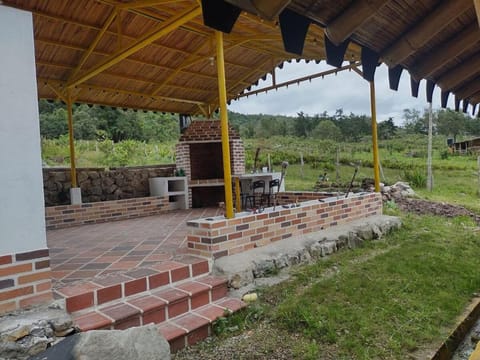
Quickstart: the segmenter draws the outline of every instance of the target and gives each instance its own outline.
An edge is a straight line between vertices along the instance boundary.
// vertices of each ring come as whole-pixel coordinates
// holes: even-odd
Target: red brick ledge
[[[50,260],[48,249],[38,249],[31,251],[4,255],[0,255],[0,314],[42,303],[52,301]]]
[[[317,193],[317,199],[283,205],[267,208],[261,213],[256,214],[244,212],[231,219],[227,219],[220,217],[201,219],[186,222],[190,232],[187,236],[187,244],[189,251],[192,255],[202,256],[216,259],[242,252],[280,240],[292,237],[319,231],[355,220],[372,216],[382,214],[382,199],[380,193],[365,193],[352,195],[347,198],[339,197],[329,197],[323,198]],[[282,193],[283,198],[297,199],[301,200],[301,194],[306,197],[305,193],[293,193],[289,197]]]
[[[173,203],[169,203],[169,197],[143,197],[141,198],[125,199],[81,204],[77,205],[67,205],[48,207],[46,209],[46,226],[47,230],[66,228],[81,225],[100,223],[154,215],[175,209]]]

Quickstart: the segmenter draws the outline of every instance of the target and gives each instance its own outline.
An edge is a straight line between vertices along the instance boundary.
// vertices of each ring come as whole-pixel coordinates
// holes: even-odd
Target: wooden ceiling
[[[3,0],[2,4],[32,12],[34,17],[35,45],[39,97],[47,99],[65,98],[68,87],[75,102],[179,113],[208,115],[218,107],[218,90],[215,60],[214,30],[203,24],[201,0]],[[466,104],[480,103],[480,33],[474,5],[479,0],[291,0],[286,8],[311,20],[302,56],[285,52],[277,19],[270,21],[243,11],[230,32],[224,36],[228,100],[233,99],[285,61],[295,58],[321,61],[326,58],[324,39],[325,33],[333,43],[350,42],[344,60],[360,60],[362,47],[373,51],[391,68],[400,66],[408,71],[415,82],[426,79],[440,87],[444,94],[453,93]],[[234,3],[245,3],[252,0],[238,0]]]
[[[408,71],[414,80],[418,82],[425,79],[437,85],[446,96],[449,92],[455,94],[457,103],[463,99],[465,108],[468,103],[472,105],[480,102],[480,37],[479,22],[476,11],[480,11],[480,1],[476,0],[372,0],[358,1],[336,0],[293,0],[288,4],[290,9],[301,14],[324,27],[327,35],[333,42],[337,43],[348,40],[377,52],[381,60],[391,68],[399,65]]]
[[[66,98],[66,89],[70,87],[72,98],[76,102],[177,113],[209,115],[218,108],[218,95],[217,72],[215,64],[215,43],[214,30],[203,25],[200,2],[193,0],[134,0],[130,1],[104,0],[3,0],[4,5],[33,12],[35,48],[39,97],[45,99]],[[275,22],[265,21],[256,16],[243,13],[236,23],[233,32],[224,36],[228,100],[234,98],[285,61],[298,57],[284,50],[280,30]],[[319,61],[325,58],[322,28],[312,27],[308,33],[304,52],[302,58]],[[359,57],[358,47],[351,46],[348,55],[353,61]]]

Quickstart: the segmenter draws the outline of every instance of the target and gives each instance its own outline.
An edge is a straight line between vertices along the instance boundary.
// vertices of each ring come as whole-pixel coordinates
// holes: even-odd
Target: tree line
[[[239,132],[242,138],[267,138],[273,136],[285,136],[349,142],[359,142],[365,137],[371,135],[371,118],[366,115],[347,114],[339,108],[334,114],[330,115],[326,111],[320,114],[310,115],[300,112],[295,116],[271,115],[262,114],[252,115],[229,112],[229,121]],[[80,140],[111,140],[116,143],[125,140],[135,140],[147,142],[161,142],[175,140],[180,136],[178,115],[174,114],[143,111],[80,104],[73,107],[74,138]],[[442,135],[456,139],[460,136],[480,136],[480,119],[447,109],[438,109],[433,113],[434,134]],[[396,125],[392,117],[378,123],[378,139],[389,139],[402,134],[426,134],[428,130],[428,111],[421,112],[415,109],[404,109],[401,125]],[[39,100],[41,134],[43,138],[52,139],[68,134],[67,115],[66,108],[62,103]]]

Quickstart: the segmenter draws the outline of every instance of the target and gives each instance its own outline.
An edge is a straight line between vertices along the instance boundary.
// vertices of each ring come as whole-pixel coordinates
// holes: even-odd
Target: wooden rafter
[[[433,51],[413,65],[410,73],[418,80],[429,77],[452,60],[456,56],[460,55],[471,48],[472,46],[480,41],[480,31],[477,23],[475,22],[468,26],[448,41],[443,43],[436,47]]]
[[[369,1],[355,1],[336,18],[326,26],[325,32],[331,41],[338,45],[343,42],[352,35],[353,32],[372,17],[374,16],[375,12],[381,8],[388,0],[371,0]]]
[[[444,91],[453,89],[457,87],[470,77],[480,73],[480,52],[474,56],[470,57],[467,61],[462,62],[459,66],[456,67],[454,71],[448,71],[438,79],[437,83]]]
[[[139,8],[149,7],[153,6],[166,4],[178,2],[178,0],[139,0],[135,1],[126,3],[118,3],[120,4],[114,6],[119,9],[127,9],[127,10]]]
[[[310,81],[314,79],[326,76],[333,74],[337,74],[339,72],[347,70],[358,70],[358,66],[362,64],[359,62],[355,62],[355,63],[321,72],[298,78],[290,80],[280,83],[274,84],[270,86],[252,91],[238,95],[236,98],[240,98],[255,95],[277,89],[283,87],[287,87],[291,85],[299,84],[306,81]]]
[[[453,21],[457,19],[451,14],[457,14],[457,16],[470,9],[473,5],[471,0],[442,1],[439,6],[436,7],[432,13],[427,16],[419,23],[410,30],[387,49],[383,52],[382,57],[385,62],[390,66],[394,66],[400,63],[417,50],[421,49],[425,44],[437,34],[444,29]]]
[[[113,10],[105,22],[102,28],[98,33],[94,40],[93,40],[88,48],[83,54],[77,66],[74,68],[69,77],[69,80],[72,80],[85,63],[96,47],[101,39],[102,39],[107,30],[115,19],[119,13],[115,10]]]
[[[121,51],[116,53],[84,74],[68,82],[68,87],[73,87],[84,82],[133,54],[148,45],[176,29],[182,24],[201,14],[201,10],[198,6],[194,6],[173,17],[154,30],[144,36],[137,41]]]
[[[128,91],[116,88],[111,88],[103,86],[99,86],[88,84],[79,84],[74,88],[78,91],[84,89],[110,92],[115,94],[132,95],[140,97],[147,99],[149,98],[153,100],[164,101],[169,101],[197,105],[203,105],[204,102],[196,100],[179,98],[164,96],[153,96],[149,94],[135,91],[128,90]],[[38,82],[49,86],[57,89],[56,95],[59,90],[60,95],[68,87],[68,83],[57,80],[48,79],[44,78],[38,78]]]
[[[464,85],[460,88],[457,90],[455,90],[455,94],[459,97],[464,99],[472,96],[480,92],[480,77],[479,79],[478,77]]]

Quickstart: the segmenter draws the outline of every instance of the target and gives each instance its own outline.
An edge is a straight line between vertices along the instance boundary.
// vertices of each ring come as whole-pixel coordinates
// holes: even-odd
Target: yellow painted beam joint
[[[219,99],[220,111],[221,131],[222,149],[223,159],[224,181],[226,218],[229,219],[234,217],[233,205],[232,182],[231,171],[230,154],[229,137],[228,120],[227,107],[226,84],[225,69],[223,45],[223,33],[219,31],[215,31],[218,79]]]

